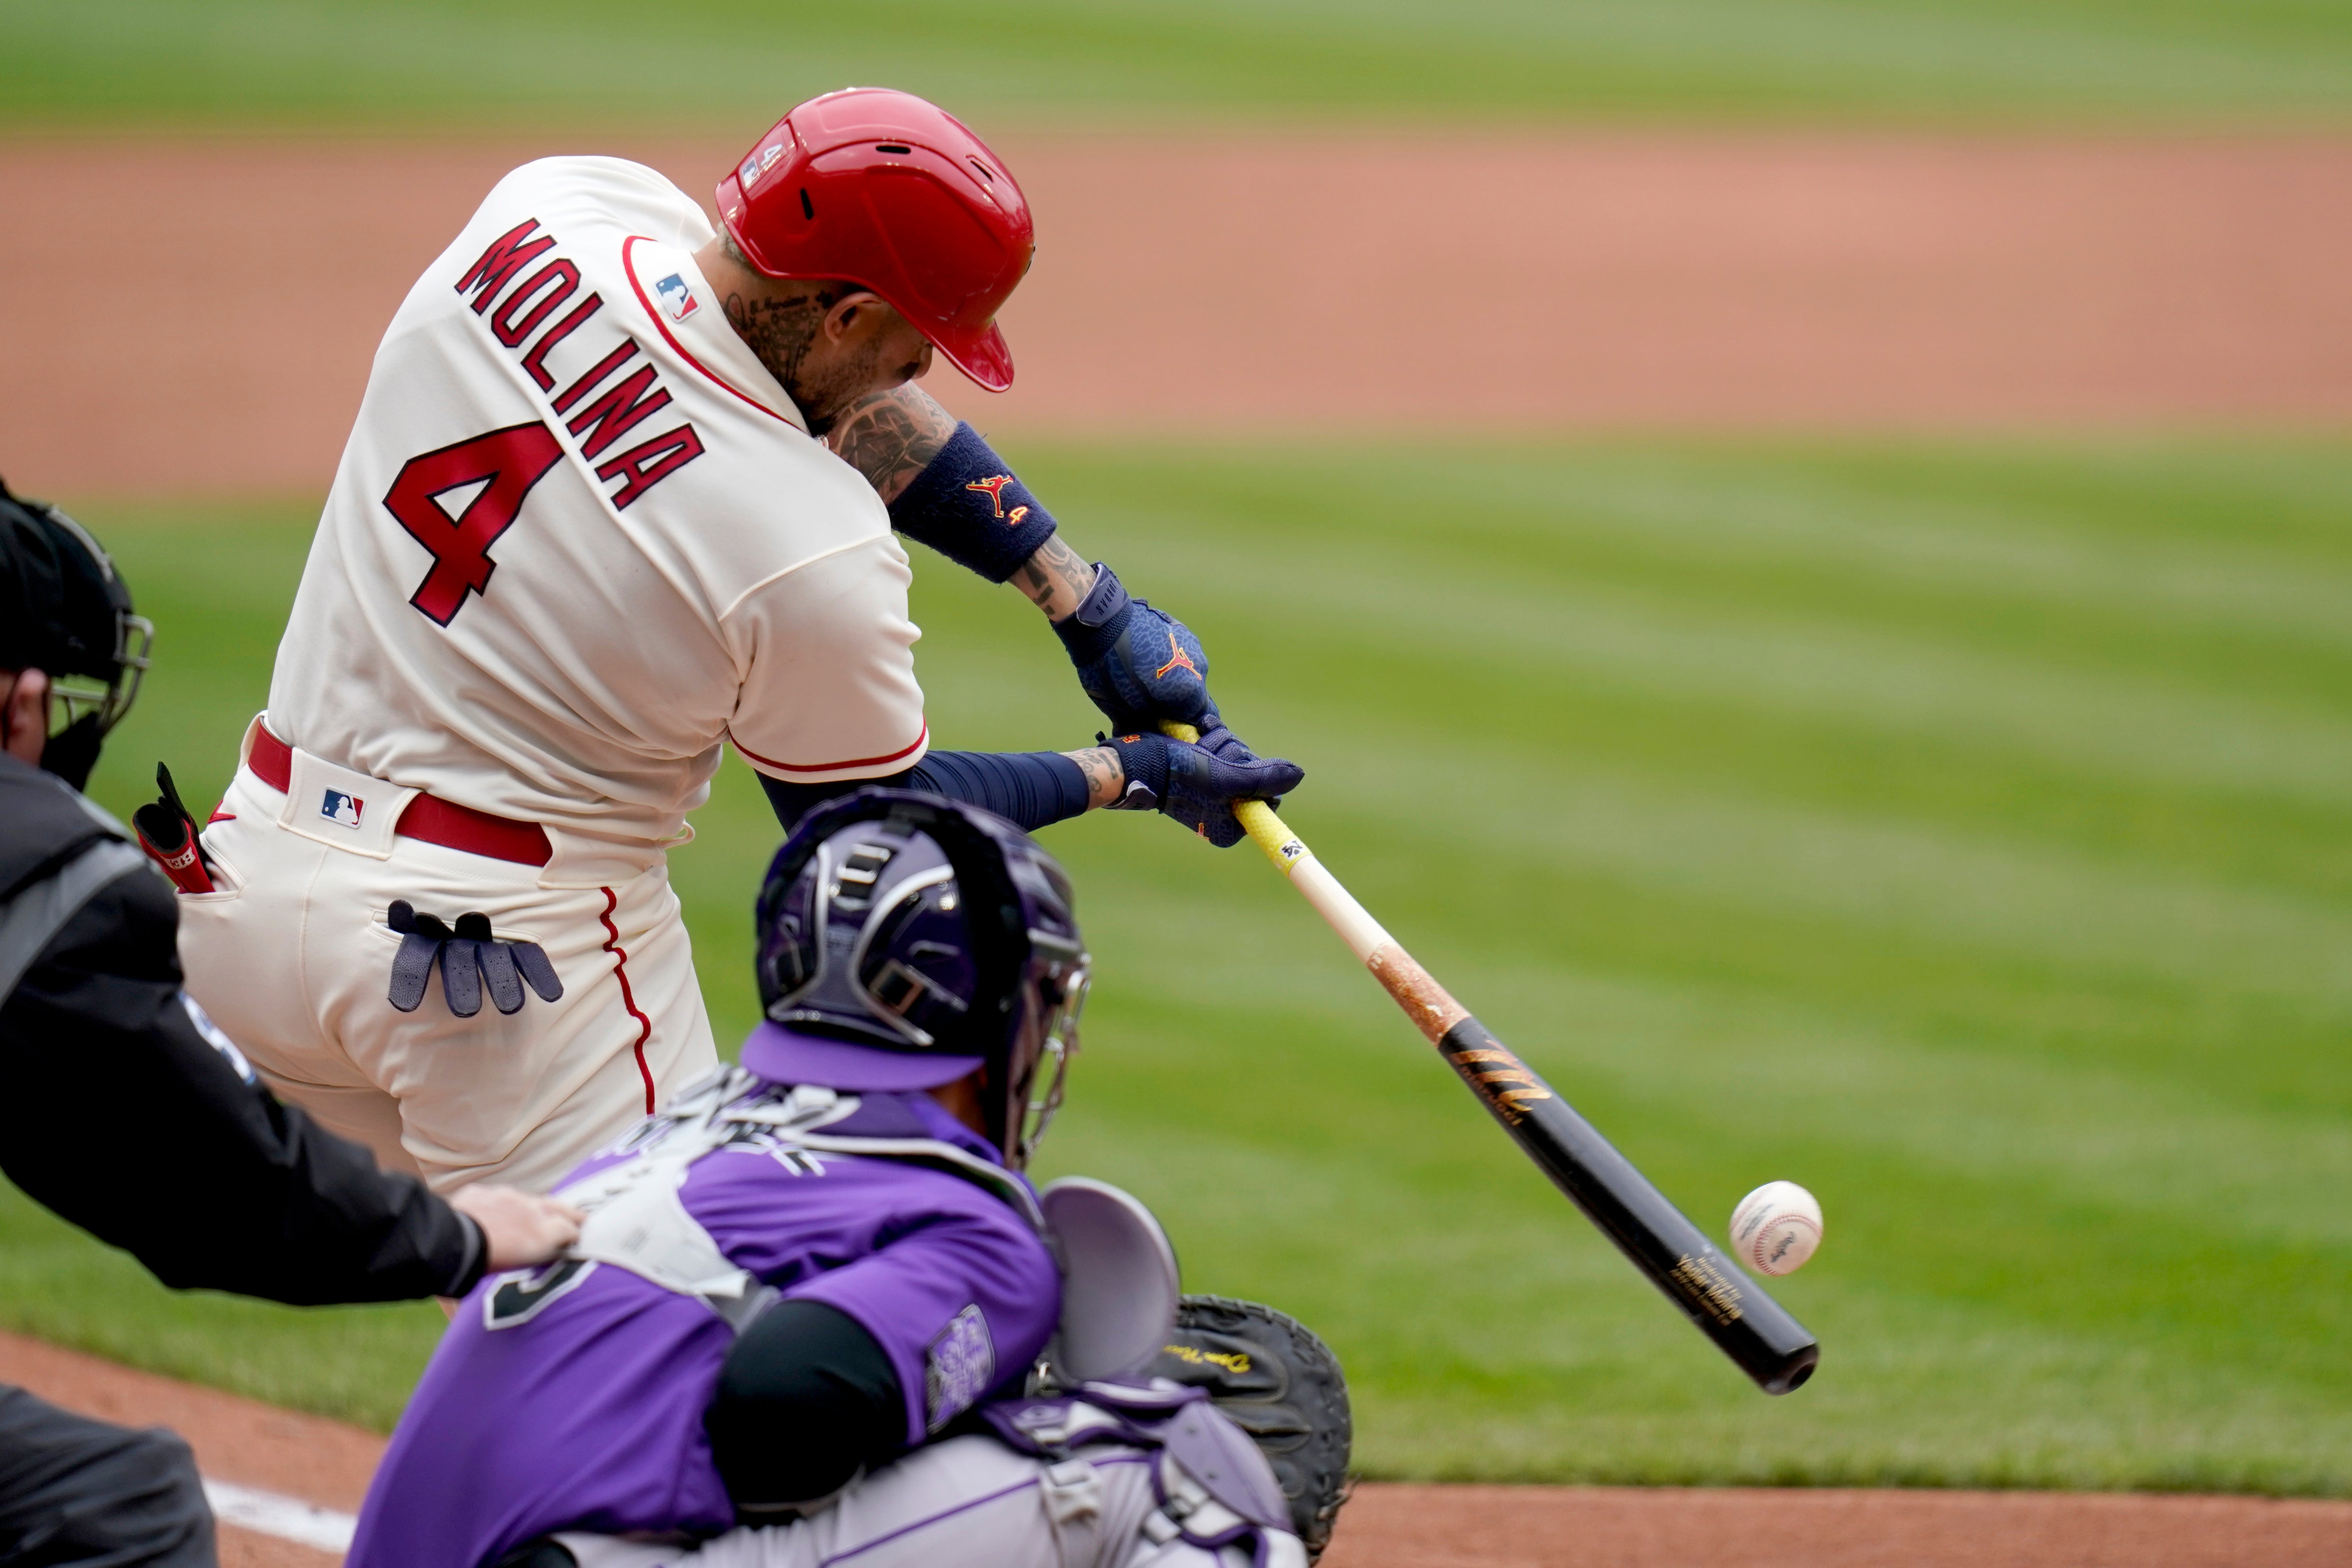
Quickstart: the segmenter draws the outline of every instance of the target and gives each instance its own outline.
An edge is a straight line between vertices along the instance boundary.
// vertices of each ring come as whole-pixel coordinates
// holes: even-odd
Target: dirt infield
[[[1403,428],[1920,428],[2352,423],[2352,296],[2337,275],[2352,242],[2352,140],[2089,141],[1564,133],[1369,139],[1299,131],[1277,138],[1074,136],[1004,143],[1040,214],[1038,265],[1005,314],[1022,381],[1003,399],[943,385],[950,401],[998,432]],[[718,143],[17,142],[0,142],[0,200],[13,243],[0,249],[0,470],[38,494],[191,494],[322,488],[356,405],[374,342],[402,294],[502,170],[545,151],[614,151],[645,158],[702,195],[738,147]]]
[[[0,1382],[16,1384],[59,1405],[127,1426],[167,1426],[189,1440],[205,1477],[257,1487],[348,1511],[356,1511],[384,1447],[383,1439],[360,1429],[135,1371],[16,1335],[0,1334]],[[222,1528],[222,1568],[320,1568],[339,1560],[331,1554],[251,1532]]]
[[[2352,1503],[2227,1498],[1957,1492],[1369,1485],[1357,1489],[1322,1568],[1675,1568],[1696,1560],[1716,1568],[2268,1568],[2352,1562]],[[359,1429],[147,1374],[13,1335],[0,1334],[0,1382],[15,1383],[65,1406],[133,1425],[166,1424],[188,1437],[206,1475],[354,1512],[384,1444]],[[332,1556],[249,1532],[223,1530],[225,1568],[315,1568]]]

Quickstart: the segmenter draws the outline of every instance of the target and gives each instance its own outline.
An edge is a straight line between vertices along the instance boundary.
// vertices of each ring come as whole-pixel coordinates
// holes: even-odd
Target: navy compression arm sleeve
[[[950,441],[888,508],[893,527],[993,582],[1003,584],[1055,531],[1055,520],[969,423],[960,423]]]
[[[929,792],[987,809],[1029,831],[1083,814],[1088,808],[1089,792],[1084,773],[1071,759],[1055,752],[1000,753],[934,751],[914,768],[887,777],[814,784],[789,783],[761,773],[760,781],[780,822],[788,833],[807,812],[819,805],[868,784]]]

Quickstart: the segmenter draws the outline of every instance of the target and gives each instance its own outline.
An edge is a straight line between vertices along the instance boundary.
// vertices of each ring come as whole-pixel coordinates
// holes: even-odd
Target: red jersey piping
[[[927,721],[914,742],[894,752],[870,757],[813,764],[796,764],[766,758],[744,746],[730,729],[727,737],[747,759],[771,768],[793,773],[824,773],[848,768],[879,765],[904,759],[926,745],[928,739]]]
[[[670,331],[659,312],[652,305],[635,273],[631,257],[634,245],[642,239],[650,241],[650,237],[633,235],[625,239],[623,246],[624,271],[641,307],[668,345],[690,365],[716,384],[755,409],[806,433],[804,426],[753,399],[705,365],[689,352]]]
[[[627,954],[619,945],[619,934],[612,918],[617,907],[617,896],[611,887],[600,889],[608,901],[598,918],[607,934],[604,948],[615,957],[615,975],[620,984],[625,1009],[638,1025],[638,1033],[633,1047],[635,1062],[644,1084],[646,1114],[652,1115],[657,1100],[655,1082],[646,1059],[645,1047],[651,1035],[651,1021],[636,1005],[625,967]]]

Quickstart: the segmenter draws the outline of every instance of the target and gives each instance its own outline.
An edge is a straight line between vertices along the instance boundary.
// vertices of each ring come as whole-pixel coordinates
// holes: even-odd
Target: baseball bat
[[[1581,1115],[1438,984],[1349,892],[1265,801],[1236,804],[1234,816],[1265,854],[1350,948],[1519,1147],[1667,1299],[1769,1394],[1786,1394],[1808,1381],[1820,1359],[1818,1341],[1727,1258]],[[1168,722],[1162,730],[1178,741],[1198,740],[1192,726]]]

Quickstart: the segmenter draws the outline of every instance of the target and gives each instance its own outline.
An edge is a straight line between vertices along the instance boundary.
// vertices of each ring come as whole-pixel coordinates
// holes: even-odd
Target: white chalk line
[[[336,1553],[347,1552],[353,1542],[357,1521],[355,1516],[276,1493],[206,1478],[202,1485],[217,1521]]]

